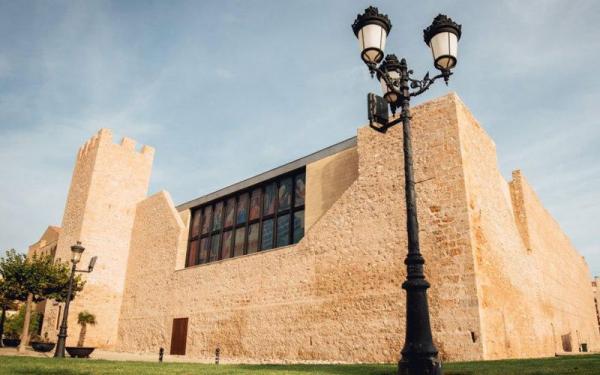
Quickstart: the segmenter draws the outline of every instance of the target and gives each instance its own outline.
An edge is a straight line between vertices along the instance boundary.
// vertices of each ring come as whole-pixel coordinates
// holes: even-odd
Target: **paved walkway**
[[[156,362],[158,361],[158,351],[156,354],[140,353],[130,353],[99,350],[95,350],[90,357],[93,359],[97,359],[119,361],[133,361]],[[0,356],[19,356],[42,357],[53,357],[54,351],[43,353],[36,352],[29,347],[28,346],[24,353],[19,353],[16,348],[0,348]],[[192,363],[197,362],[202,362],[197,359],[193,359],[180,356],[173,356],[164,354],[163,362],[188,362]]]

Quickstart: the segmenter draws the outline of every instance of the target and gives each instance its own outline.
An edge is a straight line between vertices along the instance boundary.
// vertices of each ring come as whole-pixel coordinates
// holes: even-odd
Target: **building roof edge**
[[[345,150],[356,146],[357,142],[356,136],[345,140],[280,166],[254,176],[228,186],[203,196],[199,197],[176,206],[176,210],[180,212],[205,203],[225,196],[238,191],[260,183],[282,174],[289,172]]]

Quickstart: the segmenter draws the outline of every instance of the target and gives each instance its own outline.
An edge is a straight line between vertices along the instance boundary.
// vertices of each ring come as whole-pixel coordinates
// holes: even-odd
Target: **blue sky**
[[[593,65],[600,60],[600,2],[592,0],[468,1],[300,1],[51,1],[0,1],[0,194],[0,249],[25,249],[38,238],[48,224],[60,224],[77,148],[101,127],[112,128],[117,137],[128,136],[157,148],[150,192],[167,189],[178,204],[355,135],[357,127],[365,123],[365,97],[367,92],[380,90],[377,82],[371,81],[359,57],[357,43],[350,26],[357,13],[372,3],[390,16],[394,25],[386,51],[405,57],[419,76],[432,68],[430,53],[422,39],[422,30],[441,11],[464,25],[456,72],[448,88],[439,84],[414,102],[420,102],[445,94],[449,89],[457,92],[496,142],[501,170],[508,179],[513,169],[521,168],[543,201],[588,261],[593,274],[600,275],[600,227],[597,216],[600,206],[600,78]]]

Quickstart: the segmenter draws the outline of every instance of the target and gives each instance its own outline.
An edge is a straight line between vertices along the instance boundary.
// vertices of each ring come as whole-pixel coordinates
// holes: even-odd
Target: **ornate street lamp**
[[[60,328],[54,357],[65,358],[65,351],[67,332],[67,328],[69,308],[73,287],[74,276],[76,272],[88,273],[92,272],[98,256],[91,257],[87,270],[77,270],[76,265],[80,262],[82,254],[85,249],[78,240],[75,245],[71,246],[71,258],[72,266],[69,281],[67,296],[65,303],[65,307],[63,312],[63,316]]]
[[[442,371],[437,349],[433,343],[427,296],[427,290],[430,286],[424,275],[424,259],[420,253],[416,198],[412,154],[410,120],[410,98],[424,92],[440,77],[447,83],[457,62],[457,45],[461,35],[461,26],[444,15],[438,15],[430,26],[424,30],[424,40],[431,49],[435,67],[442,72],[431,79],[428,72],[421,81],[410,77],[414,72],[408,69],[405,58],[400,60],[394,55],[387,55],[379,67],[376,66],[384,57],[385,39],[391,29],[391,24],[387,15],[380,14],[376,7],[368,7],[362,15],[358,15],[352,26],[354,33],[358,37],[361,50],[361,57],[368,67],[372,77],[376,74],[382,86],[383,98],[371,93],[368,97],[368,112],[371,127],[381,132],[401,122],[403,126],[403,143],[407,221],[408,252],[405,262],[407,269],[407,278],[402,286],[407,292],[406,309],[406,337],[398,367],[398,375],[441,375]],[[388,115],[388,105],[394,115],[398,107],[401,111],[398,119],[390,121]]]

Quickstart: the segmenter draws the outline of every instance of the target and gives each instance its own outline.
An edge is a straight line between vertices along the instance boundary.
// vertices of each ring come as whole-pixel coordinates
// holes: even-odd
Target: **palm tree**
[[[97,323],[95,315],[92,314],[84,310],[79,313],[78,318],[78,323],[81,327],[80,333],[77,345],[79,347],[83,347],[87,329],[87,325],[94,325]]]

